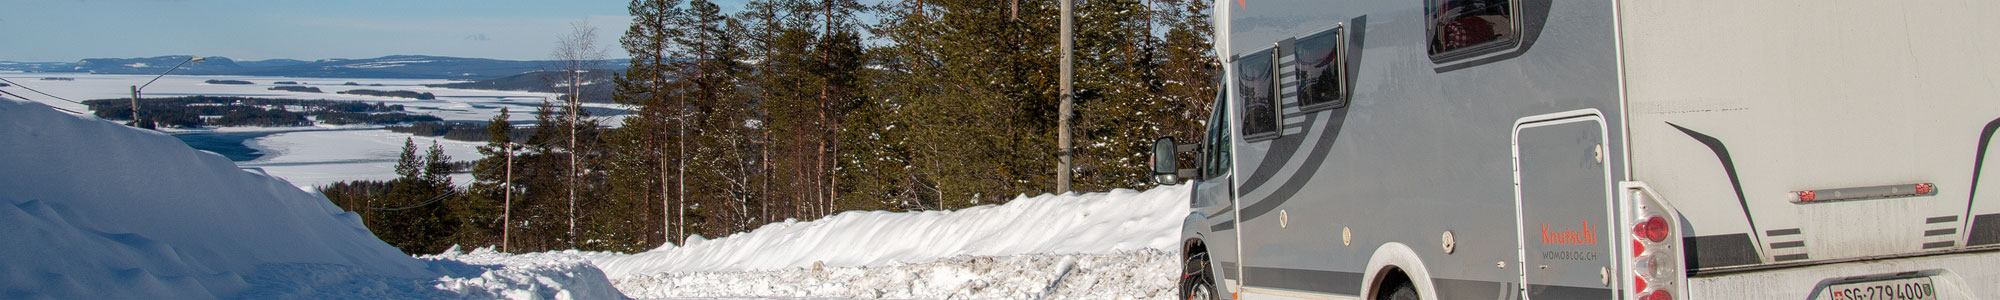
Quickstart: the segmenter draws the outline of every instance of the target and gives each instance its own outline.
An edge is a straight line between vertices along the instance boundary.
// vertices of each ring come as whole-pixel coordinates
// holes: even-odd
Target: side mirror
[[[1159,184],[1177,184],[1180,180],[1180,171],[1177,162],[1177,144],[1173,137],[1162,137],[1157,139],[1153,148],[1151,165],[1154,181]]]

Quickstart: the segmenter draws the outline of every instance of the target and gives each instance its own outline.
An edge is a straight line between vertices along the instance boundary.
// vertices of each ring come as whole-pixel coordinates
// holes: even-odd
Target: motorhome
[[[1160,179],[1194,185],[1183,236],[1183,297],[1200,299],[2000,299],[2000,178],[1993,135],[2000,126],[2000,34],[1992,30],[2000,1],[1844,1],[1394,0],[1390,1],[1218,0],[1214,2],[1215,54],[1223,66],[1205,136],[1164,139],[1155,147],[1155,173]]]

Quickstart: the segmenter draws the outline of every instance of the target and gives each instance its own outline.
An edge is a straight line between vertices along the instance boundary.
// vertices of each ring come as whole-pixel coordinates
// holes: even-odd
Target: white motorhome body
[[[2000,162],[1989,162],[2000,115],[2000,38],[1986,17],[2000,10],[1997,1],[1833,1],[1403,0],[1393,1],[1217,0],[1215,4],[1216,52],[1224,66],[1222,87],[1195,162],[1193,208],[1184,225],[1185,286],[1225,298],[1622,299],[1763,299],[2000,299],[2000,211]]]

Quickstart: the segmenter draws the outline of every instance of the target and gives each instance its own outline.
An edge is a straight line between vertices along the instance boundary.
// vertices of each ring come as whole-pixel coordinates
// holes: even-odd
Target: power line
[[[46,93],[12,81],[0,76],[0,80],[18,87],[44,95],[65,101],[77,104],[83,105],[83,103],[61,97]],[[28,99],[23,97],[19,97],[23,99]]]
[[[449,191],[434,197],[424,202],[408,206],[395,208],[371,208],[372,210],[379,211],[397,211],[411,209],[437,203],[449,197],[457,194],[457,191]]]
[[[2,90],[0,90],[0,94],[3,94],[24,100],[29,101],[33,101],[25,97],[22,97],[16,94]],[[83,115],[84,113],[79,112],[59,107],[49,106],[45,104],[45,106],[74,114]]]

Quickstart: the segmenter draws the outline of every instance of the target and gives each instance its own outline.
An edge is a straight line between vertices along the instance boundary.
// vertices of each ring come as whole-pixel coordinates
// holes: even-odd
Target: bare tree
[[[599,68],[606,55],[606,50],[597,46],[597,37],[596,28],[581,20],[571,23],[572,30],[558,39],[556,49],[552,51],[551,55],[556,73],[545,78],[556,90],[566,92],[562,97],[566,115],[564,124],[567,128],[569,166],[568,179],[565,185],[568,195],[568,244],[574,249],[577,239],[577,193],[585,173],[581,168],[577,145],[577,132],[580,125],[579,113],[583,99],[583,88],[587,83],[591,71]]]

